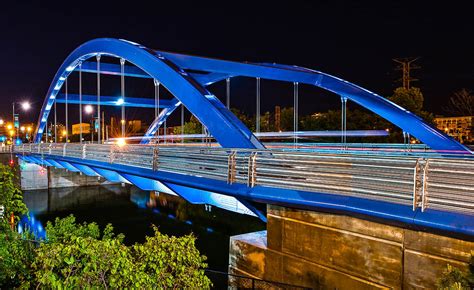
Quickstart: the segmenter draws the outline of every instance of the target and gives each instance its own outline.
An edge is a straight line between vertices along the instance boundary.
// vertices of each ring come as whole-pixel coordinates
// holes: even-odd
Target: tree
[[[286,108],[282,108],[280,114],[280,127],[282,131],[293,131],[294,127],[293,118],[294,114],[294,110],[293,107],[284,107]]]
[[[143,244],[135,244],[132,249],[132,253],[135,259],[138,273],[143,273],[141,280],[136,282],[134,286],[143,287],[149,287],[151,284],[158,288],[173,288],[175,289],[192,288],[198,289],[209,288],[211,284],[209,279],[205,275],[203,269],[207,267],[204,256],[201,256],[195,245],[196,238],[192,235],[188,235],[181,237],[168,236],[159,232],[157,227],[153,225],[154,233],[154,237],[146,237],[146,242]]]
[[[27,208],[23,201],[23,196],[19,187],[19,183],[15,174],[15,168],[0,164],[0,205],[4,205],[5,211],[4,216],[0,222],[0,285],[6,288],[11,288],[18,287],[22,284],[28,285],[28,281],[32,279],[30,266],[34,258],[34,245],[23,239],[25,238],[16,232],[11,230],[9,223],[10,214],[13,213],[17,222],[21,215],[27,214]],[[26,235],[27,239],[30,236]]]
[[[202,132],[202,126],[198,119],[193,115],[192,115],[189,121],[184,123],[184,134],[201,134]],[[177,135],[180,135],[182,131],[181,130],[181,126],[175,126],[173,130],[173,133]]]
[[[145,244],[136,244],[129,248],[123,244],[124,235],[114,235],[112,226],[108,224],[102,233],[96,223],[89,223],[77,224],[73,215],[63,219],[57,218],[54,224],[49,222],[46,227],[48,235],[48,241],[40,245],[36,251],[36,256],[33,266],[37,287],[52,288],[153,288],[209,288],[211,284],[209,279],[204,275],[205,259],[195,247],[195,237],[191,235],[180,237],[170,237],[161,233],[154,227],[154,237],[147,237]]]
[[[20,217],[28,212],[27,208],[23,201],[23,195],[19,185],[18,177],[15,173],[16,169],[6,165],[0,164],[0,205],[4,205],[4,216],[0,224],[0,229],[7,227],[9,222],[10,214],[13,213],[16,221],[19,221]]]
[[[401,87],[395,89],[394,94],[388,99],[391,101],[408,110],[417,115],[420,115],[423,107],[424,98],[419,88],[413,87],[408,89]]]
[[[445,109],[447,112],[457,116],[474,116],[474,96],[471,91],[464,88],[459,91],[455,92],[453,96],[449,99],[448,104]]]
[[[34,249],[36,244],[24,239],[21,235],[16,232],[12,231],[7,226],[0,234],[0,286],[7,288],[7,289],[20,287],[22,285],[28,288],[30,283],[33,279],[31,265],[34,260],[35,254]]]

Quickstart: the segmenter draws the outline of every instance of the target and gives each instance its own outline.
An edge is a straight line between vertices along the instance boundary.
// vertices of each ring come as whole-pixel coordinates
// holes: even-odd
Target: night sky
[[[119,1],[44,1],[40,4],[27,1],[2,1],[0,12],[1,61],[0,72],[0,117],[10,118],[11,100],[32,100],[35,110],[23,116],[23,120],[35,121],[50,82],[61,63],[71,51],[85,41],[100,37],[124,38],[157,49],[242,61],[271,62],[304,66],[338,76],[387,97],[397,85],[396,80],[401,73],[394,71],[395,64],[391,58],[419,56],[420,69],[412,73],[421,81],[412,84],[421,88],[425,98],[425,108],[435,113],[443,113],[443,105],[453,92],[462,88],[474,89],[473,9],[456,2],[390,1],[220,1],[211,5],[200,1],[166,1],[174,4],[164,4],[159,1],[134,1],[123,4]],[[303,88],[301,102],[302,114],[338,107],[337,98],[321,91]],[[292,88],[262,82],[262,110],[272,110],[274,105],[292,105]],[[254,90],[252,80],[236,80],[233,84],[233,104],[251,114],[254,102]],[[128,82],[127,94],[143,97],[145,93]],[[217,94],[223,90],[220,84],[210,90]],[[118,84],[110,94],[120,91]],[[153,87],[149,80],[149,91]]]

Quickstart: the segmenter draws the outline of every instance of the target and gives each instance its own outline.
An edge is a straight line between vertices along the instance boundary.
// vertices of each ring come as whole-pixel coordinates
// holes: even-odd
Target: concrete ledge
[[[382,224],[344,215],[323,213],[292,209],[269,205],[267,212],[267,232],[260,232],[230,237],[230,271],[241,274],[246,273],[262,279],[320,289],[436,289],[436,282],[448,264],[467,271],[470,254],[474,249],[474,242]]]

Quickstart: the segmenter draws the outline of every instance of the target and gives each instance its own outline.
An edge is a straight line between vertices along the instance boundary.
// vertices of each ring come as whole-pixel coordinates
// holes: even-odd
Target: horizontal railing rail
[[[470,214],[474,214],[474,160],[464,159],[432,158],[408,156],[385,156],[318,153],[298,150],[274,150],[229,149],[214,147],[191,147],[144,145],[70,144],[26,144],[13,148],[16,154],[37,154],[46,159],[55,156],[71,157],[131,166],[224,181],[230,184],[237,183],[246,184],[250,187],[263,186],[364,198],[411,206],[413,210],[420,209],[424,212],[427,208]]]

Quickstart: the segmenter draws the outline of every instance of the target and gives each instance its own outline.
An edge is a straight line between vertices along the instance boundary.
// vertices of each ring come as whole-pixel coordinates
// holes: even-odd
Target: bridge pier
[[[267,213],[267,231],[245,234],[231,237],[230,244],[229,269],[230,273],[250,276],[267,280],[320,289],[417,289],[421,288],[432,289],[436,288],[436,281],[441,275],[447,264],[457,267],[467,272],[470,252],[474,250],[474,242],[378,223],[348,216],[293,209],[269,205]]]

